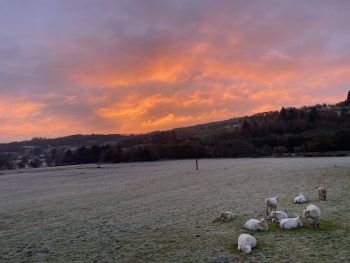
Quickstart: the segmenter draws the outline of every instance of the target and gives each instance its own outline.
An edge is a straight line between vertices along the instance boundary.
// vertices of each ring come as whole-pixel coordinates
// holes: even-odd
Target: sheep
[[[273,211],[270,213],[271,221],[274,222],[278,222],[278,223],[282,220],[280,219],[284,219],[288,218],[288,215],[283,211]]]
[[[327,192],[325,187],[321,186],[316,186],[316,191],[320,200],[325,201],[326,201],[326,194]]]
[[[299,195],[294,198],[294,203],[297,204],[301,204],[306,202],[306,199],[304,195],[300,193],[299,194]]]
[[[248,254],[251,253],[253,247],[255,247],[257,242],[255,238],[252,236],[248,234],[241,234],[238,239],[238,250],[241,251],[242,251]]]
[[[255,230],[253,231],[260,230],[268,230],[268,225],[265,219],[263,217],[260,221],[256,219],[251,219],[247,221],[244,225],[245,228],[249,230]]]
[[[266,210],[266,212],[268,216],[270,215],[271,211],[276,211],[277,207],[278,199],[278,197],[271,197],[273,198],[269,198],[265,199],[266,207],[267,205]]]
[[[227,222],[232,220],[236,218],[236,215],[229,211],[222,211],[224,212],[220,212],[219,216],[215,219],[214,219],[213,223],[217,222],[218,221]]]
[[[309,204],[303,212],[303,217],[304,219],[308,219],[310,223],[313,228],[317,227],[318,229],[320,226],[319,222],[321,215],[321,213],[320,208],[315,205],[311,204]]]
[[[289,218],[281,219],[280,224],[280,228],[283,229],[295,229],[301,227],[303,227],[303,224],[301,220],[301,216],[297,214],[295,218]]]

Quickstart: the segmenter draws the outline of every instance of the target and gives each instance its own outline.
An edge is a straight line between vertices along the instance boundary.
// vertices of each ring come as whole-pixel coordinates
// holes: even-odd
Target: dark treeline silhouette
[[[247,157],[295,155],[308,155],[308,153],[315,153],[334,152],[334,155],[343,155],[342,151],[350,151],[350,115],[346,113],[338,113],[332,110],[326,105],[317,105],[313,107],[295,108],[283,108],[278,112],[272,112],[241,118],[238,125],[234,125],[224,128],[216,129],[209,126],[198,126],[195,132],[185,128],[133,137],[126,140],[122,140],[116,145],[95,145],[91,147],[81,147],[73,151],[68,149],[64,154],[53,159],[56,165],[104,162],[123,162],[150,161],[166,159],[175,159],[192,158],[196,155],[201,158],[236,157]]]
[[[103,146],[96,145],[89,147],[83,146],[75,150],[66,150],[64,153],[51,155],[47,163],[49,165],[67,165],[76,164],[99,163],[113,163],[128,162],[153,161],[163,159],[170,159],[193,158],[194,154],[194,145],[151,145],[141,145],[130,147],[126,149],[122,149],[120,146],[102,145]]]
[[[317,105],[309,107],[295,108],[291,107],[283,108],[279,111],[268,112],[240,118],[160,132],[153,132],[148,134],[123,136],[119,135],[81,135],[71,136],[67,139],[62,138],[54,139],[34,139],[22,145],[28,145],[50,149],[49,153],[45,157],[46,165],[63,165],[93,163],[112,163],[192,158],[196,156],[203,158],[240,157],[279,156],[291,156],[346,155],[350,148],[350,96],[346,101],[333,105]],[[36,167],[41,165],[40,160],[22,160],[15,165],[9,155],[0,155],[0,167],[8,169],[27,166]],[[14,146],[8,144],[1,147],[8,149]],[[80,145],[74,138],[85,142]],[[60,148],[66,143],[70,146]],[[35,149],[33,151],[42,152]]]
[[[75,135],[72,135],[64,137],[54,138],[49,138],[51,139],[40,137],[36,137],[28,141],[15,142],[7,143],[0,144],[0,152],[19,152],[23,146],[33,145],[37,147],[44,147],[44,148],[49,146],[54,147],[67,146],[65,145],[76,146],[80,146],[82,145],[91,146],[95,144],[100,144],[107,141],[115,141],[121,138],[124,138],[125,136],[117,134],[104,135],[98,134],[84,135],[79,134]]]
[[[12,156],[7,154],[1,154],[0,157],[0,169],[11,169],[15,168],[15,165],[12,159]]]

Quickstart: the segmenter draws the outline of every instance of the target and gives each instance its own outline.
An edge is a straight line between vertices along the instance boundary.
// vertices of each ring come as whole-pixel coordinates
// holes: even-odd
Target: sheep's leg
[[[315,223],[313,219],[312,218],[308,218],[308,220],[310,224],[313,229],[315,228]]]
[[[319,220],[311,219],[310,218],[310,222],[313,229],[318,228],[319,230],[320,227]]]
[[[268,216],[269,216],[271,212],[271,208],[268,206],[267,205],[266,212]]]

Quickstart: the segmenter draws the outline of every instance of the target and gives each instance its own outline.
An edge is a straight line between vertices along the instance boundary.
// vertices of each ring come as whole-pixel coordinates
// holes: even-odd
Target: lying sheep
[[[245,228],[249,230],[255,230],[253,231],[259,230],[263,231],[264,230],[268,230],[268,225],[265,219],[263,217],[260,221],[256,219],[251,219],[247,221],[244,225]]]
[[[271,211],[276,211],[278,202],[278,197],[272,197],[274,198],[269,198],[265,199],[266,207],[266,211],[267,215],[270,215]]]
[[[304,219],[308,219],[310,223],[313,228],[317,227],[318,228],[320,227],[319,222],[321,216],[321,212],[319,208],[315,205],[311,204],[309,204],[303,212],[303,217]]]
[[[317,186],[316,189],[316,191],[320,200],[326,201],[326,196],[327,192],[325,187],[321,186]]]
[[[274,222],[278,222],[278,223],[282,220],[280,219],[284,219],[288,218],[288,215],[283,211],[273,211],[270,213],[271,221]]]
[[[303,224],[301,220],[301,216],[297,214],[295,218],[291,218],[281,219],[280,224],[280,228],[283,229],[295,229],[301,227],[303,227]]]
[[[222,212],[221,212],[219,216],[215,219],[214,219],[213,223],[217,222],[218,221],[227,222],[232,220],[236,218],[236,215],[229,211],[224,211]]]
[[[294,198],[294,203],[297,204],[301,204],[306,202],[306,199],[304,195],[300,193],[299,194],[299,195]]]
[[[255,238],[252,236],[248,234],[241,234],[238,239],[238,250],[241,251],[242,251],[248,254],[251,253],[252,248],[255,247],[257,242]]]

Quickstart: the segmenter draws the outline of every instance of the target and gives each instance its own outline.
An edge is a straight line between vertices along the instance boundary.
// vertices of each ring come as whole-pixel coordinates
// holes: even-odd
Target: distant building
[[[346,101],[345,100],[345,104],[350,104],[350,92],[349,90]]]
[[[350,115],[350,92],[349,90],[347,97],[345,101],[337,104],[338,105],[333,106],[329,106],[329,105],[321,110],[321,111],[334,113],[337,117],[346,116]]]
[[[350,115],[350,105],[346,105],[344,106],[339,106],[333,107],[332,111],[336,113],[338,117],[348,115]]]
[[[23,152],[25,155],[29,155],[33,153],[32,152],[35,150],[35,146],[23,146],[21,147]]]

